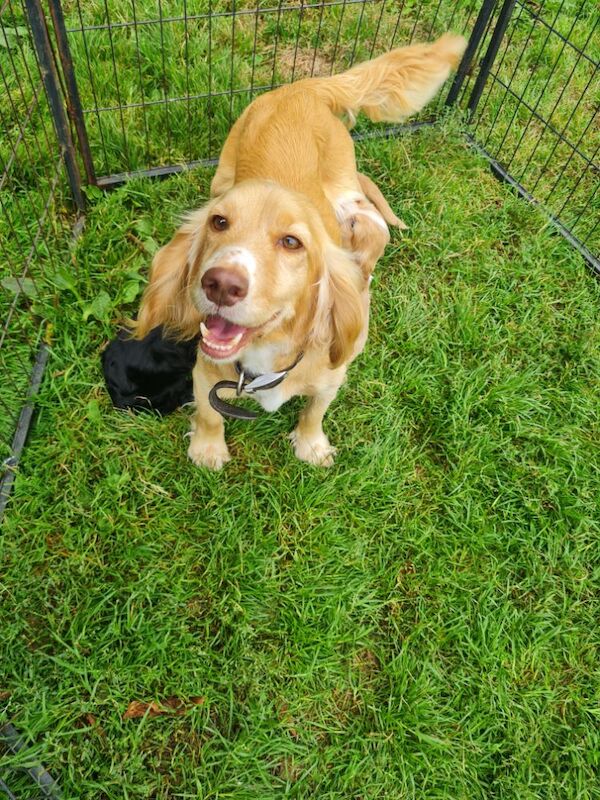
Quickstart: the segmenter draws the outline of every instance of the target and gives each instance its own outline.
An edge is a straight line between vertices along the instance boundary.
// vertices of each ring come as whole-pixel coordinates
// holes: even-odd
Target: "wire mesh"
[[[394,0],[328,0],[324,2],[286,2],[235,0],[209,0],[164,4],[159,0],[126,0],[98,5],[75,0],[65,19],[92,155],[100,173],[99,185],[107,185],[123,179],[122,173],[151,170],[154,175],[163,167],[216,159],[232,122],[258,93],[304,77],[342,71],[356,62],[376,56],[401,43],[429,39],[448,29],[468,33],[478,10],[479,0],[429,0],[398,2]]]
[[[40,355],[45,335],[44,322],[54,293],[49,287],[53,277],[62,268],[61,255],[63,246],[68,237],[67,211],[65,205],[63,151],[57,140],[51,120],[41,72],[36,60],[25,8],[16,0],[4,0],[0,7],[0,83],[3,99],[0,109],[0,123],[3,134],[0,140],[0,462],[0,507],[18,455],[24,443],[23,428],[32,410],[25,407],[35,366],[39,368],[46,355]]]
[[[598,218],[600,212],[599,177],[600,126],[598,122],[600,87],[600,9],[595,0],[570,3],[565,0],[540,4],[518,0],[497,58],[489,73],[479,105],[474,110],[471,135],[515,182],[520,185],[577,239],[590,260],[597,260],[600,249]]]
[[[444,0],[323,0],[316,2],[281,0],[185,0],[165,6],[161,0],[113,0],[91,5],[79,0],[69,6],[66,24],[93,159],[101,173],[98,184],[109,187],[133,174],[161,175],[190,165],[214,163],[232,123],[256,94],[306,76],[331,74],[404,43],[432,38],[447,30],[471,35],[472,51],[449,97],[470,111],[472,126],[471,135],[479,148],[497,164],[496,173],[510,175],[525,196],[536,198],[576,238],[590,264],[598,258],[598,100],[599,9],[595,0]],[[369,124],[361,122],[357,136],[368,135]]]

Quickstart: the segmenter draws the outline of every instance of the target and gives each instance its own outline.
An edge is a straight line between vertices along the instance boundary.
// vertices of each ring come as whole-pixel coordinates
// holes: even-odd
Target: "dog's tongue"
[[[218,315],[206,317],[205,324],[214,340],[221,341],[227,341],[233,338],[239,334],[243,334],[248,330],[247,328],[233,323]]]

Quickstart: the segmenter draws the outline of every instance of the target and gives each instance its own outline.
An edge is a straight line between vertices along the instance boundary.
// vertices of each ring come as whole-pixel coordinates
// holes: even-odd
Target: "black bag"
[[[192,370],[196,360],[199,336],[187,341],[177,342],[164,337],[161,325],[151,331],[143,340],[132,339],[129,331],[122,329],[115,340],[111,342],[102,354],[102,363],[107,389],[116,408],[159,412],[164,415],[193,400]]]

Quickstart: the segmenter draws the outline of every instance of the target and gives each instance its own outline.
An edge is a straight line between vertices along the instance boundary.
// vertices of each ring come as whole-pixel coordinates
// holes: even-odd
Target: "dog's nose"
[[[244,274],[232,268],[215,267],[208,269],[201,279],[201,285],[208,299],[219,306],[232,306],[246,297],[248,290],[248,279]]]

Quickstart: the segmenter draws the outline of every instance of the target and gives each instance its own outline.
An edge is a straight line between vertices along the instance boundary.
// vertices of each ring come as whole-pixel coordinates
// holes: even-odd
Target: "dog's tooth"
[[[227,353],[235,349],[240,340],[244,333],[239,334],[227,344],[220,344],[215,340],[214,340],[209,337],[204,340],[205,344],[209,346],[212,349],[223,353]]]
[[[209,331],[207,327],[204,322],[200,322],[200,328],[201,334],[204,339],[209,338]]]

